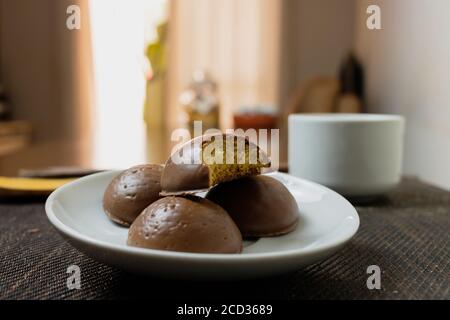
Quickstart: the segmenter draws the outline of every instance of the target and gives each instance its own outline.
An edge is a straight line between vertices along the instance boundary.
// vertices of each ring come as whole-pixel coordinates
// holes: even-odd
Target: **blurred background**
[[[289,113],[312,112],[362,112],[403,114],[407,120],[406,147],[404,165],[405,174],[414,175],[428,182],[450,189],[450,19],[450,1],[387,0],[188,0],[0,0],[0,175],[13,176],[32,170],[56,167],[94,169],[123,168],[146,162],[164,162],[171,150],[171,131],[176,128],[191,128],[193,121],[202,120],[205,128],[281,128],[281,162],[286,161],[286,118]],[[366,25],[367,7],[372,4],[380,5],[382,30],[369,30]],[[66,25],[70,4],[80,7],[80,29],[70,30]]]

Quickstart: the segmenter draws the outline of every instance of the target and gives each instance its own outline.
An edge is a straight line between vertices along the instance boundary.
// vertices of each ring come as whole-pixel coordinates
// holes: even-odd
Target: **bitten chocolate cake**
[[[229,181],[246,176],[259,175],[263,167],[270,167],[270,162],[266,154],[257,146],[244,137],[230,134],[218,134],[216,135],[206,135],[198,137],[188,142],[177,150],[167,161],[162,175],[161,184],[162,190],[161,195],[166,196],[193,194],[204,191],[213,186],[223,182]]]

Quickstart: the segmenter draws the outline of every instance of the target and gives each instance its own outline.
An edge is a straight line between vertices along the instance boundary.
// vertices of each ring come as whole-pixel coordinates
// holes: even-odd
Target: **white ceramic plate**
[[[76,248],[97,260],[131,272],[155,276],[162,276],[193,279],[228,279],[267,276],[291,271],[327,258],[338,250],[353,237],[359,226],[359,217],[353,206],[340,195],[320,185],[278,172],[268,174],[286,185],[298,202],[300,210],[300,222],[296,230],[287,235],[273,238],[262,238],[253,242],[245,242],[243,254],[200,254],[173,252],[130,247],[126,243],[128,229],[120,227],[109,220],[102,210],[102,197],[107,185],[119,172],[105,172],[85,177],[63,186],[51,194],[46,203],[47,216],[56,229]]]

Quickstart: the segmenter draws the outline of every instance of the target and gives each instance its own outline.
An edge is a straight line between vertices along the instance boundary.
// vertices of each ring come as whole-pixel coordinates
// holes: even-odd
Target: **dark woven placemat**
[[[0,204],[0,299],[103,299],[126,298],[174,298],[183,299],[208,298],[333,299],[450,299],[450,193],[427,185],[412,179],[404,181],[399,189],[386,198],[374,204],[357,207],[361,220],[360,229],[355,237],[343,250],[321,263],[279,277],[252,281],[228,283],[200,283],[173,281],[145,278],[135,276],[97,262],[80,253],[64,241],[47,221],[42,202],[24,204],[6,203]],[[67,290],[67,267],[74,264],[81,268],[82,286],[80,290]],[[378,265],[381,269],[381,290],[369,290],[365,284],[369,276],[366,272],[369,265]]]

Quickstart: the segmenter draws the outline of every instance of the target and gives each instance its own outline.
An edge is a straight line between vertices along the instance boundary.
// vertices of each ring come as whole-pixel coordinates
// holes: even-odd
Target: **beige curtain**
[[[80,166],[89,165],[90,157],[90,112],[92,88],[89,22],[87,0],[26,0],[20,1],[0,0],[0,19],[1,23],[0,54],[2,81],[13,104],[14,118],[29,121],[33,128],[32,142],[28,147],[13,155],[0,159],[1,174],[15,174],[19,168],[32,168],[59,165],[75,165]],[[70,31],[66,27],[67,7],[74,4],[79,5],[82,13],[81,30]]]
[[[189,81],[193,71],[199,68],[206,69],[218,83],[221,106],[221,128],[232,128],[232,115],[234,110],[242,105],[252,105],[260,103],[269,103],[276,104],[278,100],[279,86],[281,15],[282,0],[172,0],[170,7],[170,50],[168,107],[167,120],[170,127],[178,127],[180,124],[178,96]]]

